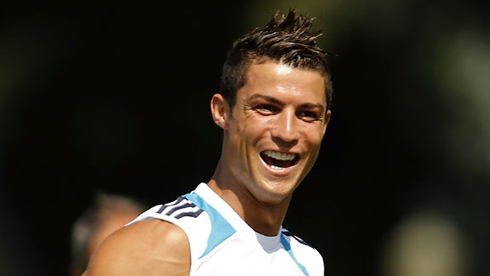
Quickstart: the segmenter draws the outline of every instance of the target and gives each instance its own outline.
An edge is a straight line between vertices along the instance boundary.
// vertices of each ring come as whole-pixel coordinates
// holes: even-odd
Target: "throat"
[[[285,217],[289,204],[289,199],[284,200],[278,203],[268,203],[260,202],[255,199],[244,204],[243,214],[243,218],[246,223],[256,232],[268,237],[276,236],[279,232]]]

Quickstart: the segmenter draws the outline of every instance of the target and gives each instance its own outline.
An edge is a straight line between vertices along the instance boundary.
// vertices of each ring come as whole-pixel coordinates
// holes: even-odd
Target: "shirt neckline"
[[[263,249],[267,251],[271,251],[275,249],[279,246],[280,242],[280,238],[282,230],[282,225],[277,235],[273,236],[267,236],[257,232],[248,225],[236,212],[231,206],[208,186],[207,183],[201,182],[194,191],[199,195],[217,210],[219,210],[219,212],[232,226],[238,230],[243,231],[249,232],[251,237],[260,244]]]

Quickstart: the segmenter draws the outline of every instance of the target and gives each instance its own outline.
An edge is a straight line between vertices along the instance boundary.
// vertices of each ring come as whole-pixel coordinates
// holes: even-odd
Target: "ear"
[[[325,114],[325,119],[323,129],[323,135],[325,134],[326,130],[327,127],[330,120],[331,114],[331,110],[327,110],[327,112]]]
[[[210,103],[210,107],[213,119],[216,124],[220,127],[225,130],[227,129],[228,109],[228,104],[227,102],[221,94],[217,93],[218,94],[214,94],[212,98]]]

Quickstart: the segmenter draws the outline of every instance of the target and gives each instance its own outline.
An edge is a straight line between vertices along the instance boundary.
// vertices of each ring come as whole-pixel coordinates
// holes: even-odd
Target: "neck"
[[[227,175],[223,169],[222,170],[221,161],[208,184],[210,188],[229,204],[235,211],[252,229],[261,234],[268,236],[274,236],[278,234],[285,217],[291,199],[291,195],[279,202],[272,203],[260,201],[236,179],[230,175]]]

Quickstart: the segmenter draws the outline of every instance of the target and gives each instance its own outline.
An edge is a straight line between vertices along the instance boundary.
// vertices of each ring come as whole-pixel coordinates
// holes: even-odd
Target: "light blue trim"
[[[309,276],[309,274],[306,269],[302,264],[298,262],[293,253],[291,249],[291,247],[289,243],[285,237],[284,234],[281,234],[281,243],[286,251],[287,251],[293,260],[298,266],[306,276]]]
[[[208,238],[207,248],[204,252],[199,258],[201,258],[205,256],[209,253],[221,243],[234,234],[236,231],[224,217],[215,209],[210,205],[201,197],[197,193],[193,192],[185,195],[186,198],[191,201],[198,207],[203,210],[209,215],[211,223],[211,232]]]

